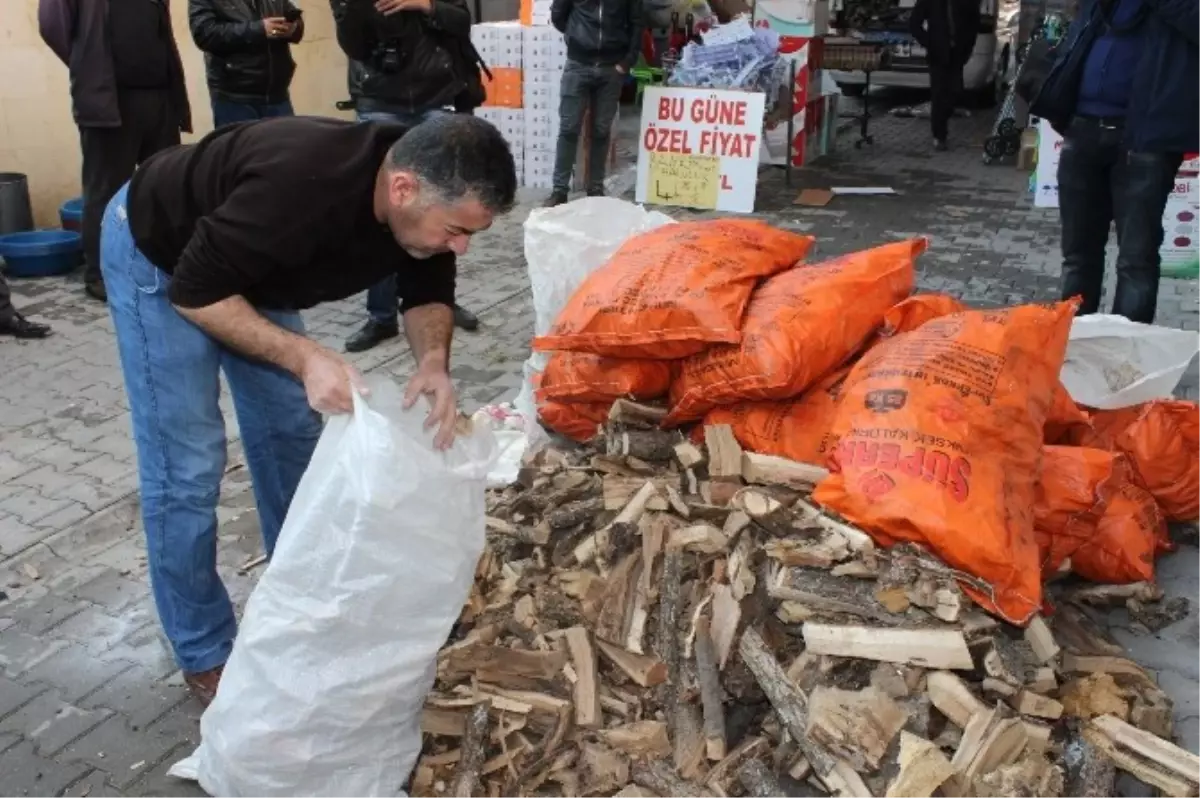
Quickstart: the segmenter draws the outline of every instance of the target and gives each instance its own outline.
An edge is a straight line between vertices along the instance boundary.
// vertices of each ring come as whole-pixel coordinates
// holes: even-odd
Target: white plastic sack
[[[605,263],[628,238],[675,221],[659,211],[648,211],[640,205],[609,197],[589,197],[552,208],[533,210],[524,224],[524,250],[531,287],[535,316],[535,335],[543,335],[549,330],[567,302],[588,275]],[[547,439],[536,422],[537,416],[532,381],[545,368],[546,354],[533,352],[524,365],[524,382],[514,405],[527,420],[527,445],[534,450]]]
[[[399,794],[421,749],[420,716],[435,675],[436,657],[466,601],[485,538],[484,483],[497,449],[490,429],[481,424],[443,453],[432,448],[433,430],[422,429],[427,412],[422,403],[404,412],[400,388],[387,379],[372,379],[368,401],[357,399],[354,415],[330,418],[291,506],[271,562],[251,596],[216,698],[201,718],[201,747],[172,772],[185,777],[194,771],[203,789],[216,796],[377,796]]]
[[[1133,322],[1116,315],[1098,314],[1078,317],[1073,323],[1061,376],[1062,383],[1076,403],[1099,409],[1116,409],[1170,396],[1200,348],[1198,333]]]

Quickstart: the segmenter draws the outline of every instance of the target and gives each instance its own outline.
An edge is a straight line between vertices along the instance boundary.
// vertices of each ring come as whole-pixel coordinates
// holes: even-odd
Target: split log
[[[678,776],[669,762],[660,759],[634,763],[632,770],[632,777],[635,783],[652,791],[661,796],[675,796],[681,798],[716,798],[714,793],[694,783],[683,779]]]
[[[757,798],[774,798],[785,794],[779,782],[762,761],[756,759],[752,759],[742,764],[737,773],[738,780],[745,790],[747,795]]]
[[[454,654],[444,664],[443,678],[452,681],[472,676],[486,682],[516,689],[538,689],[538,684],[553,681],[562,671],[567,659],[561,652],[541,651],[520,651],[499,646],[472,647]]]
[[[1068,594],[1067,599],[1075,603],[1101,607],[1114,607],[1124,605],[1128,600],[1133,599],[1144,603],[1160,601],[1165,594],[1159,586],[1150,582],[1139,582],[1120,585],[1091,585],[1073,590]]]
[[[721,684],[716,652],[710,634],[710,624],[708,618],[701,616],[696,625],[695,649],[697,668],[697,673],[701,695],[706,752],[708,759],[714,761],[720,761],[727,755],[725,720]]]
[[[734,435],[731,426],[726,424],[705,425],[704,434],[708,457],[708,469],[710,477],[717,479],[742,478],[742,448]]]
[[[950,761],[934,743],[902,730],[899,753],[899,773],[888,787],[886,794],[887,798],[930,798],[955,772]]]
[[[766,755],[770,748],[768,741],[763,737],[755,736],[746,739],[727,754],[725,758],[715,765],[706,776],[705,785],[722,795],[728,795],[737,776],[737,772],[746,761]]]
[[[779,485],[800,490],[810,490],[818,483],[828,476],[828,470],[820,466],[796,461],[785,458],[748,452],[743,452],[741,474],[744,481],[752,484]]]
[[[1063,704],[1051,698],[1024,689],[1019,691],[1011,698],[1010,703],[1016,710],[1022,714],[1050,720],[1057,720],[1063,715]]]
[[[1092,720],[1084,730],[1084,738],[1112,759],[1116,766],[1171,796],[1195,796],[1200,794],[1200,757],[1112,716],[1102,716]]]
[[[1044,620],[1040,615],[1035,615],[1025,630],[1025,638],[1032,648],[1035,655],[1040,663],[1045,664],[1049,663],[1055,659],[1061,650],[1054,638],[1053,634]]]
[[[685,440],[676,444],[674,448],[676,459],[681,467],[685,469],[691,469],[703,463],[705,459],[705,453],[698,447],[689,441]]]
[[[926,688],[934,707],[960,728],[965,728],[973,716],[986,711],[987,707],[979,700],[959,677],[947,671],[932,671],[927,675]]]
[[[669,755],[672,750],[665,722],[655,720],[642,720],[615,727],[599,732],[600,738],[611,747],[621,751],[636,759],[662,757]]]
[[[678,433],[659,430],[627,430],[606,437],[607,455],[633,457],[643,461],[664,462],[673,459],[675,454],[675,445],[680,439]]]
[[[949,796],[975,795],[977,791],[975,782],[978,777],[1015,762],[1026,747],[1027,733],[1022,722],[1015,718],[1001,718],[997,710],[993,708],[974,715],[965,728],[961,742],[951,762],[956,775],[943,786],[944,793]]]
[[[486,516],[485,525],[488,532],[512,538],[520,542],[535,545],[548,545],[550,538],[551,530],[548,524],[540,523],[532,527],[518,526],[502,519]]]
[[[613,425],[622,425],[639,426],[649,428],[657,427],[666,416],[668,412],[666,408],[649,405],[618,397],[613,403],[609,411],[608,424]]]
[[[488,733],[488,723],[489,701],[483,701],[472,706],[467,717],[461,755],[456,772],[452,794],[461,798],[469,798],[475,794],[479,781],[480,771],[486,756],[486,745]]]
[[[757,525],[774,537],[784,537],[796,532],[795,516],[783,503],[764,492],[751,488],[743,488],[734,495],[730,502],[732,507],[745,513]]]
[[[654,687],[662,684],[669,679],[669,667],[657,658],[635,654],[602,639],[597,639],[595,643],[604,657],[640,687]]]
[[[564,636],[575,672],[576,680],[573,686],[575,717],[576,726],[587,729],[598,728],[603,720],[599,694],[599,680],[597,672],[597,655],[591,643],[588,631],[582,627],[573,627],[566,630]]]
[[[579,758],[577,768],[580,776],[579,795],[595,795],[613,792],[628,783],[630,778],[630,764],[628,758],[600,743],[585,741],[579,744]]]
[[[823,779],[834,771],[836,763],[833,757],[820,746],[810,741],[808,737],[808,717],[805,697],[790,680],[759,633],[751,628],[744,631],[739,647],[742,660],[750,670],[792,737],[813,766],[819,776]]]
[[[658,617],[658,649],[661,660],[666,665],[667,677],[664,687],[664,704],[667,714],[667,721],[673,733],[681,680],[681,663],[678,627],[682,604],[681,588],[682,576],[682,551],[672,548],[665,551]]]
[[[741,604],[734,598],[730,585],[719,584],[712,587],[712,613],[711,632],[718,668],[724,670],[741,620]]]
[[[874,687],[855,692],[820,685],[809,696],[807,711],[807,733],[809,738],[819,743],[833,755],[846,760],[859,772],[877,770],[893,739],[908,720],[908,714],[893,700]]]
[[[930,668],[964,670],[972,670],[975,666],[961,631],[945,629],[881,629],[870,627],[825,624],[809,622],[803,625],[803,634],[807,648],[811,653],[911,664]]]
[[[552,531],[560,531],[570,529],[587,522],[593,521],[597,515],[605,509],[604,499],[600,498],[591,498],[572,502],[547,512],[544,517],[546,523]]]

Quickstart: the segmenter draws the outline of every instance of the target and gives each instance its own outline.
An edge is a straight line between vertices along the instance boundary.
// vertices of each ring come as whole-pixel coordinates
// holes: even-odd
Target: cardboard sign
[[[636,202],[750,213],[754,209],[764,110],[764,96],[760,93],[690,88],[648,87],[644,94],[637,166]]]

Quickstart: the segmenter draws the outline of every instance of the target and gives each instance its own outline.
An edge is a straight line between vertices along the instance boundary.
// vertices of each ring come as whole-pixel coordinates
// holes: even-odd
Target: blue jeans
[[[152,591],[161,621],[180,667],[188,673],[203,672],[226,662],[237,630],[233,607],[217,571],[217,504],[227,456],[224,420],[218,403],[222,370],[230,386],[255,495],[266,553],[272,552],[289,505],[323,428],[318,414],[309,407],[301,382],[281,369],[238,356],[178,314],[167,296],[171,278],[151,264],[137,248],[130,232],[126,210],[127,184],[112,199],[103,218],[101,237],[101,269],[105,279],[131,413],[138,461],[139,485]],[[282,327],[301,334],[304,326],[298,313],[263,311],[263,315]]]
[[[294,109],[289,99],[280,103],[270,104],[253,104],[236,102],[212,96],[211,101],[214,123],[214,127],[218,128],[233,123],[285,116],[294,116]]]
[[[391,276],[383,279],[368,289],[366,305],[371,320],[377,324],[385,326],[398,326],[398,300],[395,276]],[[426,120],[449,112],[439,108],[415,113],[398,113],[378,111],[357,112],[358,122],[385,122],[405,124],[412,126]]]

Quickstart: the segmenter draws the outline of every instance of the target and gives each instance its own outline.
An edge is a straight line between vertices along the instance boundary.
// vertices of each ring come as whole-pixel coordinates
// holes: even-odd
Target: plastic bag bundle
[[[405,412],[401,390],[389,380],[369,379],[370,399],[356,398],[354,415],[330,418],[290,508],[274,556],[248,602],[241,628],[215,699],[201,719],[201,747],[174,771],[185,776],[192,768],[206,792],[220,796],[393,796],[400,791],[421,750],[420,717],[435,674],[436,658],[467,598],[485,538],[484,481],[497,451],[491,430],[478,424],[445,452],[434,451],[423,402]]]

